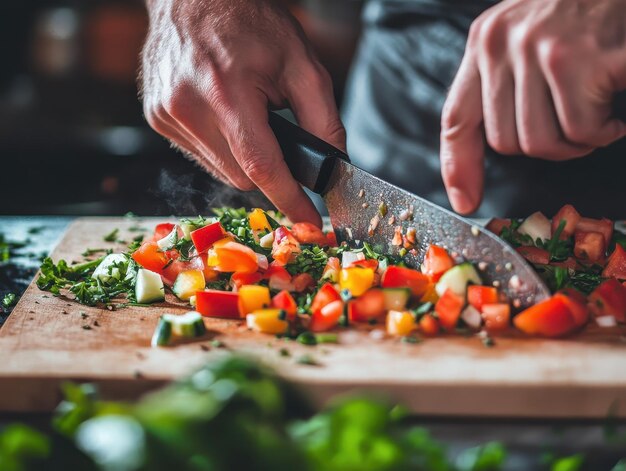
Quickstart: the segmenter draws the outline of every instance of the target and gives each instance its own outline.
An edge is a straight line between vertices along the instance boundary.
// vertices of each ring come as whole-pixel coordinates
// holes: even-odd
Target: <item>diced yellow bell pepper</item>
[[[345,268],[340,271],[339,281],[340,287],[342,290],[346,289],[350,291],[353,296],[360,296],[372,286],[374,279],[374,271],[372,268],[358,267],[351,267],[349,268]]]
[[[198,291],[205,289],[205,278],[202,270],[187,270],[179,273],[171,289],[178,298],[185,301],[187,300]]]
[[[286,315],[284,311],[280,309],[263,309],[252,312],[246,316],[246,322],[249,329],[268,334],[277,334],[286,333],[288,328],[288,323],[286,320]]]
[[[386,325],[388,334],[394,336],[406,336],[408,335],[417,328],[417,324],[413,315],[413,314],[408,311],[394,311],[392,310],[388,312]]]
[[[266,232],[270,232],[272,229],[263,210],[258,208],[255,208],[250,212],[249,217],[249,221],[250,227],[253,232],[259,232],[263,231]]]
[[[268,287],[255,285],[244,285],[238,290],[239,298],[239,308],[240,316],[243,317],[252,312],[266,308],[271,305],[270,291]]]
[[[215,242],[211,248],[208,252],[207,257],[207,266],[214,267],[219,265],[219,259],[217,255],[216,248],[223,246],[227,243],[233,241],[233,237],[228,236]]]
[[[434,283],[430,283],[426,291],[422,296],[419,301],[423,303],[428,302],[435,303],[438,301],[439,297],[437,293],[435,288],[436,284]]]

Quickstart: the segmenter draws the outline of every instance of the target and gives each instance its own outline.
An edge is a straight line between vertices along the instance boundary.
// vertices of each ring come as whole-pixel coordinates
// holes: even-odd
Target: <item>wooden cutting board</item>
[[[202,340],[165,348],[150,348],[150,339],[159,316],[165,312],[181,313],[189,310],[168,294],[167,302],[149,307],[132,307],[110,311],[104,308],[86,307],[39,290],[33,282],[0,331],[0,411],[45,411],[53,409],[60,399],[59,385],[66,380],[97,382],[104,396],[112,399],[131,398],[191,371],[198,365],[232,351],[245,353],[273,365],[280,374],[301,385],[314,401],[321,403],[338,393],[359,390],[369,394],[381,392],[407,405],[416,413],[435,415],[604,418],[610,411],[626,418],[626,328],[602,329],[592,326],[582,335],[567,340],[550,340],[522,338],[512,333],[505,337],[496,337],[496,346],[487,349],[477,337],[447,336],[425,340],[418,344],[407,344],[395,339],[376,340],[370,331],[384,326],[342,331],[340,344],[311,347],[249,331],[238,321],[205,319],[209,334]],[[121,218],[81,218],[72,224],[52,255],[55,260],[81,261],[84,248],[110,248],[121,250],[125,245],[103,242],[103,235],[118,227],[120,239],[130,240],[142,232],[128,230],[132,226],[141,226],[151,233],[156,220],[127,221]],[[296,360],[307,353],[319,363],[315,366],[299,364]],[[224,347],[215,347],[212,341],[218,339]],[[290,356],[281,356],[281,349],[286,349]]]

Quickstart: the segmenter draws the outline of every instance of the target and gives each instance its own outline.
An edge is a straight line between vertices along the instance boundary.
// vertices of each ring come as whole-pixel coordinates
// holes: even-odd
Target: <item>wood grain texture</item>
[[[377,326],[342,331],[340,344],[311,347],[249,331],[238,321],[205,319],[209,334],[199,341],[156,349],[150,348],[150,338],[159,316],[165,312],[182,313],[189,309],[168,294],[166,302],[150,307],[131,307],[110,311],[104,308],[84,306],[41,291],[32,283],[0,332],[0,411],[44,411],[53,409],[59,401],[59,385],[66,380],[96,382],[107,398],[127,399],[186,374],[207,360],[235,351],[250,355],[274,366],[280,374],[301,385],[314,401],[321,403],[338,393],[359,390],[369,394],[381,392],[405,403],[416,413],[439,415],[603,418],[617,400],[619,417],[626,417],[626,333],[623,328],[601,329],[592,326],[581,336],[563,340],[529,339],[512,334],[496,338],[496,346],[488,349],[475,337],[449,336],[426,340],[416,345],[403,343],[396,339],[373,340],[369,332]],[[120,238],[129,240],[140,232],[128,232],[132,222],[118,218],[82,218],[73,223],[52,255],[55,260],[82,261],[82,251],[89,246],[121,249],[101,238],[115,227],[120,227]],[[320,366],[301,365],[296,361],[302,354],[311,354]],[[139,225],[152,231],[156,220],[141,220]],[[226,347],[213,348],[211,339],[220,339]],[[286,348],[291,356],[281,357],[280,348]]]

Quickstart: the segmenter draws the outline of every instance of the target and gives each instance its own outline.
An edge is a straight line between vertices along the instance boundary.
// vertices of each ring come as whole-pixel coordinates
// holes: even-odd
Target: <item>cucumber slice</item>
[[[182,315],[176,316],[172,316],[172,333],[175,335],[188,338],[199,337],[206,333],[205,325],[201,315],[195,311],[190,311]]]
[[[134,273],[127,273],[128,264],[129,260],[127,255],[119,253],[107,255],[97,267],[92,274],[91,277],[95,279],[99,279],[102,283],[106,284],[113,280],[119,280],[128,275],[132,276]]]
[[[189,300],[197,291],[202,291],[205,287],[205,279],[202,270],[187,270],[178,274],[174,284],[171,289],[177,297],[182,300],[185,301]]]
[[[442,296],[448,288],[450,289],[456,294],[460,296],[466,296],[467,285],[470,283],[480,285],[482,282],[478,273],[471,263],[467,262],[453,267],[444,273],[437,284],[435,288],[438,295]]]
[[[384,288],[382,290],[384,297],[385,310],[397,310],[401,311],[405,309],[408,302],[411,296],[411,290],[407,288]]]
[[[167,235],[161,239],[157,241],[158,248],[162,251],[171,250],[176,244],[178,240],[178,227],[179,226],[175,225],[171,232]]]
[[[152,347],[164,346],[170,343],[172,335],[172,322],[167,318],[171,316],[166,314],[160,317],[159,321],[152,337],[151,344]]]
[[[530,236],[534,243],[538,239],[543,241],[551,239],[551,222],[542,212],[536,212],[524,220],[519,227],[517,232]]]
[[[193,224],[187,223],[182,223],[181,222],[180,227],[183,233],[183,239],[187,240],[191,240],[190,233],[199,228],[200,227]]]
[[[135,287],[136,303],[148,303],[164,301],[164,288],[162,280],[159,274],[145,269],[139,269],[137,273]]]

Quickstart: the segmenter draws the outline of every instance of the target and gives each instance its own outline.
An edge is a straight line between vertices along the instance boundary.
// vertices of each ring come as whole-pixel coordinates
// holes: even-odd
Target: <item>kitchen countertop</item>
[[[436,437],[446,442],[452,452],[492,440],[502,441],[510,451],[507,470],[519,470],[542,469],[540,464],[545,452],[551,451],[564,455],[584,452],[588,457],[586,464],[583,468],[596,471],[610,470],[619,458],[626,458],[626,424],[620,424],[617,430],[617,437],[608,437],[606,424],[594,422],[519,420],[449,419],[427,417],[415,419],[417,423],[427,426]],[[21,294],[36,272],[41,257],[51,251],[73,218],[69,217],[35,217],[0,216],[0,233],[10,242],[28,241],[25,247],[18,249],[8,262],[0,263],[0,297],[9,292]],[[15,420],[24,421],[38,425],[47,422],[47,416],[21,414],[0,416],[0,426]],[[6,318],[7,313],[0,315],[0,326]]]

